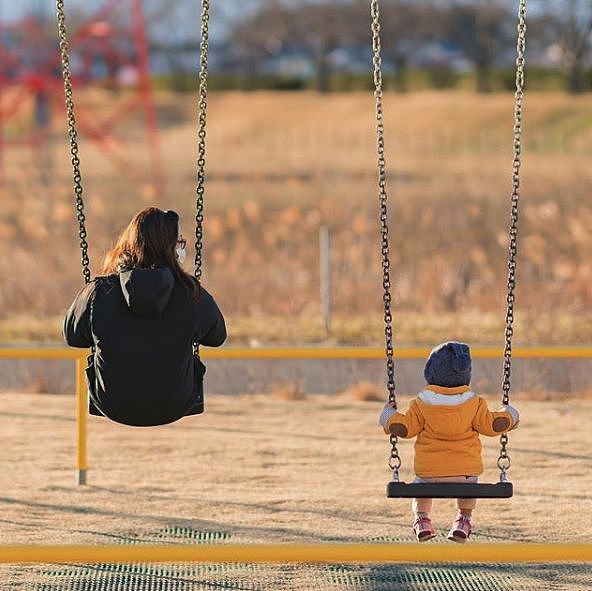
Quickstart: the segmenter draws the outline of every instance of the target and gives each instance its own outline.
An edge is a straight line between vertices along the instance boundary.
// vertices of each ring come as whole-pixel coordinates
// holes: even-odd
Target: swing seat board
[[[493,499],[498,498],[511,498],[513,495],[513,484],[510,482],[500,482],[492,484],[486,483],[482,484],[476,483],[417,483],[389,482],[387,486],[387,498],[489,498]]]

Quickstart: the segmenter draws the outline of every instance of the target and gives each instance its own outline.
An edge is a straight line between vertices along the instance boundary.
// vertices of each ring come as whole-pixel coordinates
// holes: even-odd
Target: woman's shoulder
[[[211,308],[217,305],[214,298],[210,292],[204,288],[202,284],[198,282],[198,291],[199,295],[197,301],[198,306],[207,308]]]
[[[197,284],[197,294],[192,293],[185,290],[185,297],[194,314],[201,320],[205,318],[217,318],[220,312],[217,304],[212,294],[199,283]]]
[[[95,276],[92,280],[96,285],[105,285],[117,283],[119,282],[119,275],[115,273],[111,274],[105,275],[99,275]]]
[[[115,273],[111,274],[105,275],[97,275],[92,279],[91,283],[94,287],[93,291],[98,292],[108,293],[116,287],[120,285],[119,279],[119,275]]]

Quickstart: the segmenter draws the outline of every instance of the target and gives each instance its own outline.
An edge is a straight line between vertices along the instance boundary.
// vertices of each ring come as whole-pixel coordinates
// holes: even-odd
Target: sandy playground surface
[[[0,447],[0,543],[116,544],[160,541],[177,543],[332,542],[411,542],[409,502],[385,499],[387,441],[375,424],[381,403],[356,401],[336,396],[312,396],[300,401],[281,400],[266,396],[209,396],[207,414],[164,428],[145,430],[123,427],[91,417],[89,487],[76,487],[74,397],[19,394],[0,395]],[[481,501],[475,515],[475,542],[592,542],[592,400],[573,399],[540,402],[524,400],[515,402],[522,412],[521,428],[511,436],[512,476],[517,491],[513,500]],[[504,567],[488,567],[481,571],[445,569],[427,587],[422,583],[425,566],[355,567],[235,567],[191,566],[177,571],[148,569],[122,583],[107,567],[0,567],[0,590],[68,590],[213,589],[472,589],[592,589],[590,567],[525,567],[514,574]],[[435,503],[434,522],[443,534],[437,541],[442,544],[453,513],[453,501],[443,500]],[[484,439],[488,481],[496,480],[497,439]],[[412,443],[401,444],[408,480],[412,461]],[[468,587],[456,579],[460,578],[477,577]]]

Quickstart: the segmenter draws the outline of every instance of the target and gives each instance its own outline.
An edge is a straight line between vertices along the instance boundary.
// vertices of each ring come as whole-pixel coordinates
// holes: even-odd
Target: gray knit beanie
[[[469,385],[471,380],[471,358],[469,346],[464,343],[454,341],[450,341],[439,345],[432,350],[427,361],[424,371],[424,377],[429,385],[435,385],[443,387],[455,387]]]

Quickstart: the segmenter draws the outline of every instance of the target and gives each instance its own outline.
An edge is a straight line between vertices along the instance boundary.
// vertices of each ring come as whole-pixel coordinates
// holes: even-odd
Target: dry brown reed
[[[229,316],[243,321],[247,316],[262,319],[255,331],[265,332],[266,318],[286,318],[280,340],[323,340],[319,317],[317,236],[320,225],[329,225],[333,238],[334,311],[339,319],[380,318],[381,299],[371,95],[360,94],[321,96],[313,94],[226,94],[211,97],[206,224],[206,281]],[[423,93],[386,98],[391,207],[391,254],[397,315],[417,318],[418,340],[437,338],[440,321],[453,324],[470,315],[476,332],[488,333],[503,313],[505,284],[511,139],[511,95],[478,96],[462,93]],[[521,338],[531,342],[589,342],[592,302],[592,205],[589,195],[592,173],[585,157],[592,145],[592,97],[570,98],[561,94],[530,95],[526,117],[518,300],[519,314],[529,312],[533,319],[522,327]],[[12,146],[4,160],[4,179],[0,195],[0,321],[18,315],[39,318],[61,314],[82,282],[65,143],[61,138],[49,147],[54,166],[49,187],[40,185],[28,151]],[[82,154],[93,268],[132,214],[147,203],[142,184],[115,169],[95,145],[83,141]],[[168,174],[167,192],[155,199],[160,205],[180,209],[189,235],[193,217],[194,143],[193,102],[188,98],[163,95],[158,98],[162,119],[163,166]],[[141,136],[134,121],[120,131],[122,148],[136,158],[138,167],[146,165]],[[85,98],[99,114],[113,106],[97,92]],[[310,335],[297,327],[318,323]],[[373,337],[374,343],[380,340],[379,321]],[[61,131],[62,122],[56,115],[54,128]],[[19,339],[18,330],[5,332]]]
[[[270,391],[270,396],[278,400],[291,401],[302,401],[306,399],[306,394],[301,384],[297,382],[288,382],[290,383],[275,384]]]
[[[363,402],[384,402],[385,398],[384,390],[379,388],[375,385],[368,382],[360,382],[353,385],[342,394],[347,398]]]

